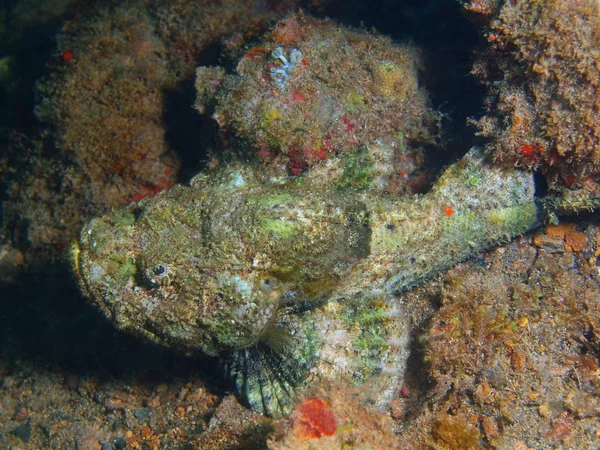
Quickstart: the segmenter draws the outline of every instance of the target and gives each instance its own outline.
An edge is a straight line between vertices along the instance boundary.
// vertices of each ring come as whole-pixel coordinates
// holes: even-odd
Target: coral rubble
[[[486,255],[484,260],[457,267],[444,278],[441,294],[442,306],[434,315],[425,336],[424,345],[433,385],[427,405],[433,410],[424,409],[415,423],[409,424],[410,434],[417,432],[420,425],[431,431],[428,439],[443,448],[594,448],[598,445],[599,385],[600,275],[594,254],[599,254],[597,240],[600,236],[598,226],[588,226],[578,232],[571,223],[566,229],[586,237],[585,242],[575,253],[564,241],[565,248],[538,248],[531,244],[533,238],[523,239]],[[550,227],[546,232],[557,237],[557,229]],[[538,238],[534,242],[546,242]]]

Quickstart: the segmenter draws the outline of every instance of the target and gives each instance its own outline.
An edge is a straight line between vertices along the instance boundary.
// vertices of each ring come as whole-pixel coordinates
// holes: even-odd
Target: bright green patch
[[[120,227],[130,226],[134,225],[136,219],[133,213],[132,213],[127,209],[123,209],[121,210],[117,210],[112,213],[112,219],[115,226]]]
[[[276,121],[282,118],[282,114],[275,107],[271,107],[265,112],[260,121],[259,127],[264,130],[270,128],[274,121]]]
[[[373,298],[349,302],[343,314],[343,319],[345,324],[348,329],[353,331],[352,336],[353,347],[357,352],[354,363],[353,372],[361,374],[361,379],[366,379],[374,375],[378,372],[383,356],[388,349],[388,345],[385,337],[386,319],[384,310],[385,304],[380,304]]]
[[[362,109],[366,106],[366,102],[363,96],[353,89],[343,101],[346,107],[349,112],[355,112]]]
[[[398,144],[398,148],[400,153],[404,154],[408,152],[408,147],[406,137],[404,132],[400,131],[399,130],[396,134],[396,140]]]
[[[269,195],[259,196],[256,197],[255,200],[258,208],[271,208],[280,207],[293,201],[295,197],[289,193],[269,193]]]
[[[360,191],[367,189],[374,179],[374,175],[373,171],[374,161],[367,151],[364,148],[354,153],[344,153],[341,158],[343,167],[342,174],[337,183],[338,187],[345,190]]]
[[[286,220],[279,219],[263,218],[261,221],[261,228],[268,233],[273,237],[285,239],[291,239],[297,232],[299,227],[297,223]]]
[[[124,283],[132,277],[134,277],[137,271],[137,268],[133,259],[128,257],[124,262],[122,258],[115,258],[115,261],[119,264],[118,268],[113,275],[116,280],[120,283]]]

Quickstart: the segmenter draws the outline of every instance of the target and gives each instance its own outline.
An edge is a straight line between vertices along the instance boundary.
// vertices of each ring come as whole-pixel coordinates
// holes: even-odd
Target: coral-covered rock
[[[490,138],[489,148],[493,150],[495,159],[505,165],[515,165],[540,170],[547,176],[551,186],[557,189],[586,186],[600,179],[600,56],[597,50],[600,43],[600,4],[595,0],[570,1],[558,0],[541,1],[529,0],[473,0],[466,3],[467,12],[484,23],[484,33],[489,43],[489,49],[481,53],[473,73],[489,86],[485,116],[478,121],[480,135]]]
[[[90,184],[87,188],[90,201],[100,205],[117,206],[153,193],[174,184],[179,166],[178,159],[165,140],[165,129],[161,119],[163,109],[165,88],[174,84],[176,79],[166,63],[166,48],[158,37],[152,19],[147,11],[139,6],[121,5],[114,12],[104,11],[87,19],[69,23],[59,38],[59,47],[63,52],[68,51],[72,57],[62,61],[61,67],[38,86],[41,99],[36,111],[39,117],[55,125],[57,130],[57,144],[62,152],[81,168]]]
[[[595,258],[585,259],[585,255],[593,255],[598,247],[592,243],[598,232],[597,226],[586,226],[580,233],[587,236],[585,247],[574,253],[550,252],[531,246],[529,238],[514,242],[466,265],[460,265],[446,276],[442,288],[442,306],[433,316],[425,341],[426,360],[434,383],[430,394],[434,399],[418,420],[424,428],[431,429],[433,441],[444,448],[481,448],[486,441],[493,448],[596,448],[597,439],[589,437],[597,427],[599,385],[598,381],[600,278]],[[562,231],[553,226],[546,230],[556,240],[573,226],[565,226]],[[420,431],[416,423],[412,422],[410,434]]]
[[[64,247],[84,220],[95,214],[153,195],[177,182],[181,163],[180,158],[167,134],[169,130],[164,118],[170,113],[168,93],[176,91],[193,72],[202,52],[229,36],[225,44],[231,53],[241,45],[239,35],[248,37],[262,30],[274,14],[259,1],[198,1],[179,0],[171,2],[129,2],[116,5],[100,4],[69,20],[57,36],[57,50],[47,67],[47,73],[37,84],[36,115],[48,127],[35,137],[14,136],[10,142],[8,156],[0,163],[10,165],[12,171],[3,171],[2,180],[8,187],[3,220],[9,234],[23,234],[27,239],[21,244],[53,255]]]
[[[207,102],[206,91],[211,91],[216,83],[223,84],[216,96],[216,108],[213,116],[227,135],[235,137],[251,148],[267,167],[284,167],[290,174],[298,175],[318,162],[329,159],[332,154],[350,152],[382,140],[393,148],[396,155],[398,176],[406,178],[422,161],[420,153],[423,147],[434,142],[438,132],[439,114],[429,108],[427,94],[419,85],[419,72],[422,68],[420,51],[412,45],[396,43],[385,37],[343,27],[328,20],[319,20],[298,13],[280,22],[260,43],[250,48],[238,63],[234,74],[215,79],[209,76],[213,68],[201,68],[198,73],[199,109],[203,113]]]

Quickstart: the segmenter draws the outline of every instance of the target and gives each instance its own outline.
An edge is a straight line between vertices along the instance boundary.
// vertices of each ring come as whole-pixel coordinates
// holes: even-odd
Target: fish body
[[[201,352],[219,357],[241,396],[256,410],[275,416],[289,412],[296,390],[313,382],[338,379],[374,385],[372,402],[381,407],[389,403],[403,375],[410,336],[400,293],[476,253],[537,226],[547,215],[536,197],[531,173],[493,168],[479,151],[473,149],[460,161],[448,168],[425,196],[398,198],[379,189],[376,174],[359,173],[361,182],[348,182],[352,172],[341,157],[314,168],[306,176],[270,178],[253,165],[236,165],[199,175],[187,186],[179,186],[91,221],[83,228],[72,249],[72,261],[83,290],[117,328],[185,353]]]

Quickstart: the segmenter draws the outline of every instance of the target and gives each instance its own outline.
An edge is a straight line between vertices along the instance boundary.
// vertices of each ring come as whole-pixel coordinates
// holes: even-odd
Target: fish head
[[[183,231],[172,228],[164,231],[151,226],[154,219],[151,211],[143,211],[133,206],[93,219],[84,226],[71,248],[71,261],[83,290],[91,300],[117,328],[186,353],[201,352],[211,355],[216,355],[250,346],[259,341],[279,315],[283,284],[260,268],[237,267],[232,261],[214,261],[214,253],[205,245],[196,243],[194,238],[189,236],[182,242]]]

